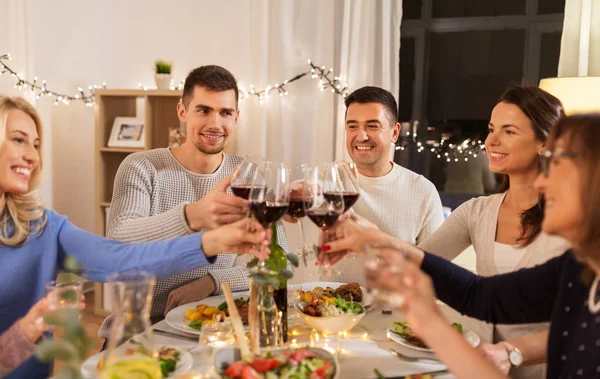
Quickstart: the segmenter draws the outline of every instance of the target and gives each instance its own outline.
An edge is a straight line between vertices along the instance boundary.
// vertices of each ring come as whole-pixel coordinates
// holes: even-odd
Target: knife
[[[193,341],[197,343],[198,341],[198,337],[186,336],[169,332],[167,331],[157,329],[153,329],[153,333],[170,337],[178,339],[183,339]]]

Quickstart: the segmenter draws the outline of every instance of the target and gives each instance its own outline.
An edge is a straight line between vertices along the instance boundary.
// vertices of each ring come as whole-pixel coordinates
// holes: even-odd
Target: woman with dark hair
[[[543,354],[535,358],[548,362],[547,378],[600,378],[600,292],[598,288],[600,277],[600,114],[565,117],[552,129],[542,156],[542,171],[533,185],[545,198],[542,232],[563,237],[571,243],[573,248],[541,265],[491,277],[478,276],[440,257],[430,254],[372,228],[365,228],[350,220],[337,224],[328,237],[335,236],[335,240],[328,242],[328,253],[339,254],[347,249],[360,250],[373,245],[391,247],[392,253],[381,253],[393,263],[376,271],[367,271],[368,286],[400,295],[403,300],[398,310],[402,312],[415,334],[427,344],[458,378],[499,378],[504,376],[475,350],[444,319],[435,303],[435,296],[461,313],[487,322],[513,324],[551,321],[550,329]],[[544,341],[537,334],[521,338],[524,344],[539,350]]]
[[[490,276],[509,272],[543,263],[550,259],[563,253],[569,246],[565,240],[542,233],[540,227],[543,216],[543,200],[536,191],[533,184],[540,170],[540,157],[550,130],[564,114],[560,100],[537,87],[511,86],[505,91],[492,111],[489,126],[489,133],[485,141],[490,171],[505,175],[499,193],[491,196],[474,198],[455,209],[441,227],[417,247],[451,261],[472,244],[476,254],[476,268],[479,275]],[[509,362],[508,352],[513,346],[510,342],[483,346],[483,350],[507,370],[512,368],[511,373],[512,378],[543,378],[544,365],[521,367],[518,361]],[[536,332],[547,331],[547,324],[534,325],[495,325],[494,330],[494,342],[504,341]]]

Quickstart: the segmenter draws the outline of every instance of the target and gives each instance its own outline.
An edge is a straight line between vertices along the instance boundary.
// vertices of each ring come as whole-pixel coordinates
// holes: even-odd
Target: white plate
[[[165,318],[166,323],[170,326],[178,330],[186,332],[191,334],[200,335],[200,331],[196,329],[191,328],[187,325],[189,322],[185,317],[185,312],[190,309],[194,308],[198,305],[203,304],[210,306],[218,306],[226,300],[224,295],[215,296],[209,297],[203,300],[182,305],[169,311]],[[243,297],[247,298],[249,295],[249,291],[240,291],[232,294],[234,298]]]
[[[422,352],[426,352],[433,353],[432,349],[416,346],[410,343],[402,337],[396,333],[391,330],[393,329],[388,328],[388,334],[393,341],[410,349]]]
[[[177,364],[175,371],[170,374],[168,378],[176,378],[181,375],[185,373],[191,369],[193,365],[193,359],[190,353],[186,350],[177,348],[178,347],[168,346],[176,349],[180,351],[180,358]],[[82,364],[81,368],[81,372],[85,379],[91,379],[99,377],[99,373],[97,369],[97,365],[101,357],[104,355],[105,351],[104,351],[90,357]],[[156,344],[156,349],[159,349],[166,345],[160,345]]]
[[[425,352],[433,353],[433,350],[416,346],[410,343],[405,339],[396,333],[391,330],[393,329],[389,328],[387,330],[389,335],[391,339],[397,343],[402,345],[410,349],[418,351]],[[479,346],[481,342],[480,338],[477,333],[469,330],[463,331],[463,335],[469,344],[475,348]]]

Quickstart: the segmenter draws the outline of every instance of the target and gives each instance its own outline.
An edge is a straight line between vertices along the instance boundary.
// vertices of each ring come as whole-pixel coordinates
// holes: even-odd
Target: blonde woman
[[[104,281],[108,275],[116,271],[139,269],[152,272],[160,279],[186,272],[191,269],[213,263],[216,255],[223,252],[246,253],[265,258],[269,251],[261,248],[259,252],[254,246],[265,246],[268,242],[268,233],[254,220],[246,219],[213,230],[164,241],[148,243],[126,244],[104,238],[77,228],[63,216],[45,208],[34,190],[38,187],[42,166],[42,148],[43,144],[42,125],[36,110],[23,99],[0,96],[0,274],[3,284],[0,288],[0,334],[12,332],[12,349],[26,349],[25,357],[32,351],[31,344],[35,343],[39,333],[29,333],[32,317],[24,317],[28,312],[44,295],[44,284],[54,279],[56,271],[67,256],[73,256],[83,267],[87,278],[96,281]],[[31,357],[8,376],[16,378],[47,378],[49,374],[48,366]],[[23,360],[23,354],[16,354]]]

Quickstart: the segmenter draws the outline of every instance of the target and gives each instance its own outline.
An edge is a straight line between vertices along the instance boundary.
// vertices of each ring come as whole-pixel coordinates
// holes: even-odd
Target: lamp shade
[[[580,113],[600,112],[600,77],[561,77],[557,78],[551,78],[541,79],[539,87],[557,97],[563,104],[566,114],[569,115]]]

